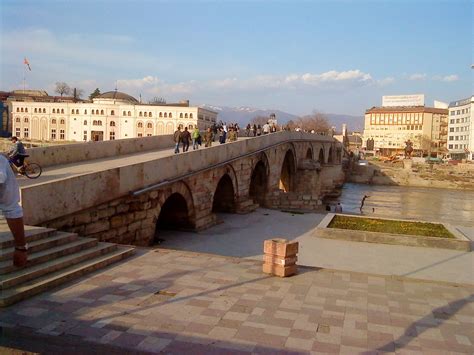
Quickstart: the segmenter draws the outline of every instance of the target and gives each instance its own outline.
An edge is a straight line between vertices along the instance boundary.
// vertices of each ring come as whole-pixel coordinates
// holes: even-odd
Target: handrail
[[[204,168],[199,169],[190,173],[185,174],[175,178],[156,183],[144,188],[130,192],[131,196],[137,196],[142,194],[162,187],[203,172],[209,170],[223,166],[240,159],[253,155],[272,148],[276,146],[290,142],[300,141],[301,142],[307,142],[312,140],[306,139],[297,138],[295,139],[288,139],[257,150],[252,152],[246,153],[219,163],[213,164]]]

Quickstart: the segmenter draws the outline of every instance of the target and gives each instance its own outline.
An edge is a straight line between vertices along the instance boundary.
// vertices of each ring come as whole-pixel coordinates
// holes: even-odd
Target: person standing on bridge
[[[198,127],[196,126],[193,131],[192,136],[193,150],[195,150],[199,148],[198,146],[200,143],[200,132]]]
[[[178,126],[177,130],[174,133],[173,137],[175,144],[175,149],[174,153],[176,154],[179,153],[179,147],[181,140],[181,126]]]
[[[191,139],[191,135],[188,130],[188,127],[185,127],[184,131],[181,134],[181,139],[183,147],[183,152],[187,152],[189,148],[189,144]]]
[[[210,126],[207,130],[207,131],[204,136],[205,147],[211,147],[214,139],[214,135],[211,127]]]
[[[235,128],[230,128],[228,136],[228,138],[230,142],[234,142],[237,141],[237,133]]]
[[[20,205],[20,197],[18,184],[8,161],[3,155],[0,155],[0,209],[4,215],[14,239],[14,245],[15,249],[13,255],[13,262],[15,266],[20,267],[27,265],[27,253],[28,247],[25,236],[23,220],[23,211]]]

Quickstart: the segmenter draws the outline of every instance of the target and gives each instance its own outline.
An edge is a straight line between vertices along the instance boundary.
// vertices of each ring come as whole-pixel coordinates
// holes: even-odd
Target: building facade
[[[473,95],[469,98],[452,102],[449,104],[448,143],[448,149],[450,154],[453,159],[465,159],[474,160],[474,125],[473,121],[474,119],[473,108],[474,104],[473,99]]]
[[[362,146],[367,147],[367,140],[373,139],[374,143],[374,150],[383,155],[390,155],[402,152],[405,147],[405,142],[409,140],[413,143],[413,147],[418,154],[422,153],[440,156],[444,153],[447,153],[446,147],[447,141],[447,124],[448,110],[446,109],[421,106],[384,106],[380,107],[373,107],[365,112],[364,142]]]
[[[9,101],[12,129],[12,134],[22,139],[42,141],[72,141],[109,140],[171,134],[179,127],[193,129],[197,126],[201,131],[215,124],[217,117],[217,113],[200,107],[190,107],[188,101],[181,102],[176,104],[143,104],[130,95],[116,91],[109,91],[89,101],[53,100],[46,97],[15,99]]]

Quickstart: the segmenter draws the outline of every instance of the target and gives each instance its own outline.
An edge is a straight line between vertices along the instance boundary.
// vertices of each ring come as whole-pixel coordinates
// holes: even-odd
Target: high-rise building
[[[452,102],[449,104],[448,141],[448,149],[450,154],[453,159],[465,159],[474,160],[474,118],[473,107],[474,105],[473,96],[465,99]]]

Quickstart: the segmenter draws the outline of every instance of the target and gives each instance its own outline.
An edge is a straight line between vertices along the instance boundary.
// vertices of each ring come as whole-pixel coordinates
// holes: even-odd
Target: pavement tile
[[[160,351],[169,345],[172,341],[171,339],[166,339],[157,337],[149,336],[144,339],[137,345],[137,349],[147,351],[154,352],[158,352]]]

